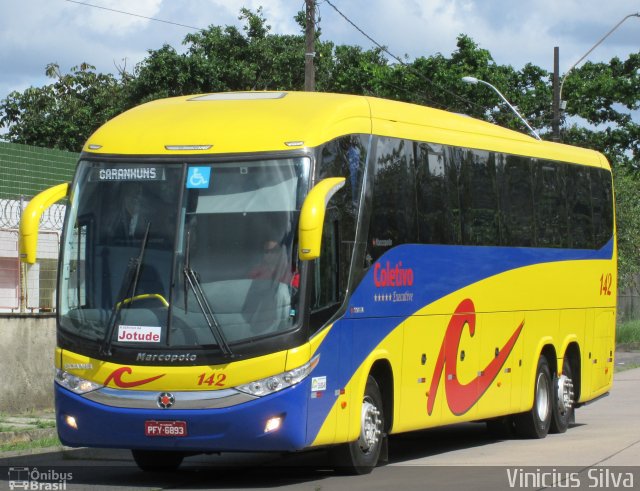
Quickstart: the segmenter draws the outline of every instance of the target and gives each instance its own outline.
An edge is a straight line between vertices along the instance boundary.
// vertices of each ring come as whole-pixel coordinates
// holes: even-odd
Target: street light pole
[[[537,140],[542,140],[538,134],[529,124],[522,115],[518,112],[516,108],[509,103],[509,102],[504,96],[496,87],[489,83],[485,81],[470,76],[462,77],[462,81],[466,83],[475,84],[480,83],[485,85],[489,87],[495,91],[499,96],[502,100],[517,116],[525,125],[529,130],[533,134]]]
[[[563,111],[566,106],[566,102],[562,100],[562,92],[564,83],[566,78],[571,71],[582,61],[598,46],[610,35],[623,23],[629,18],[634,17],[640,17],[640,13],[634,13],[626,16],[620,21],[591,47],[587,52],[566,71],[564,75],[560,84],[559,95],[560,106]]]

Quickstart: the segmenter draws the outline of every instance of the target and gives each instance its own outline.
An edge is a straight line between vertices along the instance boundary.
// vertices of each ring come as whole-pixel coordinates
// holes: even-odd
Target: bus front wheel
[[[385,426],[382,397],[379,386],[373,377],[369,376],[367,382],[361,408],[361,427],[359,436],[356,441],[341,445],[332,450],[332,461],[336,471],[346,474],[366,474],[371,472],[378,462],[385,437],[383,432]]]
[[[515,429],[517,434],[525,438],[542,439],[548,434],[551,425],[553,405],[553,385],[549,365],[545,356],[541,355],[539,359],[535,377],[533,406],[530,411],[515,416]]]
[[[132,455],[138,467],[145,472],[168,472],[176,470],[181,464],[185,456],[183,452],[165,451],[132,450]]]

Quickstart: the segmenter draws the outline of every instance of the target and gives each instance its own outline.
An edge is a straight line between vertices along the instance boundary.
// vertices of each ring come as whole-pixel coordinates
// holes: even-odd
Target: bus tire
[[[333,466],[338,473],[353,475],[370,473],[378,463],[385,436],[383,432],[385,425],[382,396],[378,384],[374,378],[369,376],[367,382],[361,406],[361,428],[359,437],[356,441],[343,444],[332,449],[331,458]]]
[[[565,355],[563,362],[562,375],[559,377],[554,377],[554,382],[553,389],[554,395],[553,400],[552,419],[550,429],[550,433],[562,433],[566,432],[571,422],[574,422],[575,412],[575,398],[573,380],[573,375],[569,358]]]
[[[533,407],[529,411],[515,416],[515,428],[518,435],[525,438],[540,439],[544,438],[548,433],[550,428],[552,417],[553,384],[550,370],[548,362],[545,356],[541,355],[538,361],[535,379]]]
[[[133,458],[139,468],[146,472],[169,472],[177,470],[181,464],[185,456],[183,452],[164,451],[131,450]]]

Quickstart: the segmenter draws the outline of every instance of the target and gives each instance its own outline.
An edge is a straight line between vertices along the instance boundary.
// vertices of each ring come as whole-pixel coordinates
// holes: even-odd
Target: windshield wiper
[[[135,297],[136,290],[139,277],[149,236],[150,222],[148,222],[138,256],[130,257],[123,279],[118,296],[107,325],[107,330],[101,344],[100,355],[112,356],[111,347],[113,334],[118,320],[120,316],[122,305],[130,306],[132,302],[125,302],[126,299]]]
[[[187,232],[187,238],[185,264],[183,271],[185,278],[185,287],[187,283],[193,292],[196,300],[211,332],[218,345],[225,356],[233,357],[233,353],[227,342],[223,332],[217,320],[209,302],[202,288],[197,274],[190,266],[190,234]],[[185,313],[187,303],[185,291]]]

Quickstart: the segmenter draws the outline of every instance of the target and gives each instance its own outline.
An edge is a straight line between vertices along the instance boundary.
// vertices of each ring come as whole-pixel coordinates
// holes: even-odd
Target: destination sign
[[[160,181],[165,179],[164,169],[155,167],[131,167],[129,168],[120,167],[116,168],[99,168],[93,169],[89,180],[93,182],[98,181]]]

